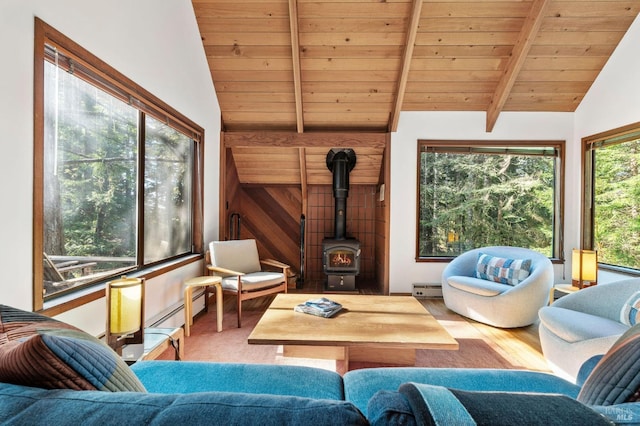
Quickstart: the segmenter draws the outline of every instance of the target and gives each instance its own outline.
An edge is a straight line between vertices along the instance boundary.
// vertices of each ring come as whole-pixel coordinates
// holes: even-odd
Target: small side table
[[[128,364],[132,364],[138,361],[155,359],[171,346],[175,349],[175,360],[182,360],[184,356],[184,333],[182,328],[144,328],[144,344],[130,344],[122,347],[122,359]]]
[[[557,291],[561,293],[564,293],[564,295],[576,292],[580,290],[579,288],[574,286],[570,284],[557,284],[552,287],[550,291],[549,301],[549,305],[553,303],[555,299],[555,291]]]
[[[184,304],[185,320],[184,331],[186,336],[190,336],[190,327],[193,323],[192,302],[193,304],[192,296],[194,288],[203,287],[215,286],[216,290],[217,332],[222,332],[223,310],[223,302],[221,277],[217,276],[200,276],[186,280],[184,284]],[[208,294],[205,290],[205,308],[208,302],[207,298]]]

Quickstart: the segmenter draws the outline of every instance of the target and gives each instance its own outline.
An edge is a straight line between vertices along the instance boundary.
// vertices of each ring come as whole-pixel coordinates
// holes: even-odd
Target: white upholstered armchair
[[[572,381],[576,379],[581,365],[592,356],[606,353],[619,337],[635,323],[630,320],[629,314],[633,308],[637,309],[640,304],[640,279],[632,278],[590,287],[562,297],[549,306],[540,309],[539,314],[540,321],[539,328],[540,341],[543,353],[549,365],[556,374]],[[628,308],[626,319],[624,314]]]
[[[476,249],[465,252],[451,261],[442,273],[442,289],[445,305],[454,312],[477,321],[501,328],[510,328],[526,326],[535,322],[538,317],[538,310],[547,304],[550,290],[553,284],[553,268],[549,259],[540,253],[524,248],[501,246],[495,246]],[[501,283],[476,277],[480,253],[496,258],[519,260],[531,260],[528,275],[516,284]],[[505,275],[514,272],[508,270]]]
[[[241,327],[242,301],[281,292],[287,292],[287,281],[289,273],[289,265],[270,259],[263,260],[259,258],[256,242],[253,238],[244,240],[216,241],[210,243],[206,261],[208,270],[211,274],[221,276],[223,293],[237,295],[237,319],[238,327]],[[263,265],[270,267],[276,271],[263,270]]]

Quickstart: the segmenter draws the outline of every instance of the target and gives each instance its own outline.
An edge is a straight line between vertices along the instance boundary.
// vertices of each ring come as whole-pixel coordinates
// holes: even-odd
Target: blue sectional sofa
[[[0,305],[0,425],[89,425],[134,424],[138,425],[211,424],[240,425],[315,425],[528,424],[640,424],[640,383],[640,326],[630,328],[604,357],[586,362],[579,386],[547,373],[515,370],[427,368],[374,368],[351,371],[342,376],[332,371],[299,366],[175,361],[142,361],[129,367],[104,343],[68,325]]]
[[[484,369],[374,368],[350,371],[343,378],[336,373],[320,369],[296,366],[164,361],[147,361],[134,364],[131,369],[146,388],[146,392],[55,389],[44,389],[0,382],[0,424],[15,425],[91,425],[134,424],[173,425],[177,424],[274,425],[294,424],[305,425],[398,425],[425,424],[425,418],[441,419],[439,424],[462,424],[461,419],[472,417],[479,425],[487,414],[474,411],[474,401],[502,418],[502,423],[491,418],[491,424],[640,424],[640,403],[625,403],[590,407],[577,401],[580,387],[550,374],[525,371]],[[451,416],[448,421],[442,422],[442,416]],[[619,420],[615,423],[608,421],[606,417]],[[524,409],[527,402],[534,405]]]

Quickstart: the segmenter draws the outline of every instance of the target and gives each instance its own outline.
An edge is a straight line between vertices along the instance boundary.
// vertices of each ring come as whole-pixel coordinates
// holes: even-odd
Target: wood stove
[[[327,290],[355,291],[355,278],[360,272],[360,242],[353,238],[346,238],[346,203],[349,187],[349,172],[355,167],[356,159],[355,151],[348,149],[332,149],[327,155],[326,162],[329,169],[333,174],[333,190],[335,202],[334,229],[334,237],[323,239],[323,268],[327,278]]]
[[[359,274],[360,264],[360,242],[355,239],[349,239],[339,240],[327,238],[323,240],[323,265],[324,271],[327,276],[327,289],[332,290],[355,290],[355,276]]]

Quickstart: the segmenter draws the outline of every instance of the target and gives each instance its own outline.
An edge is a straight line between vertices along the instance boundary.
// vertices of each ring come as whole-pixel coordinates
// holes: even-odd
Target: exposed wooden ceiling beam
[[[413,0],[413,5],[410,22],[407,31],[407,36],[404,49],[402,66],[400,73],[394,106],[391,112],[389,127],[389,132],[395,132],[397,129],[399,118],[403,103],[414,48],[419,24],[423,0]]]
[[[348,132],[307,132],[303,133],[289,132],[262,132],[248,131],[246,132],[225,132],[224,137],[225,147],[229,148],[240,147],[267,147],[271,148],[282,147],[303,147],[307,148],[312,147],[354,148],[361,147],[367,147],[372,148],[379,147],[384,148],[386,141],[386,133]]]
[[[291,42],[293,69],[293,76],[296,112],[296,127],[298,133],[303,133],[304,129],[303,106],[302,101],[301,76],[299,34],[298,19],[297,0],[289,0],[289,15],[291,38]]]
[[[545,9],[552,0],[534,0],[517,39],[506,67],[493,95],[487,111],[486,120],[486,131],[491,132],[506,101],[511,92],[514,83],[526,59],[531,46],[540,28],[543,18]]]

